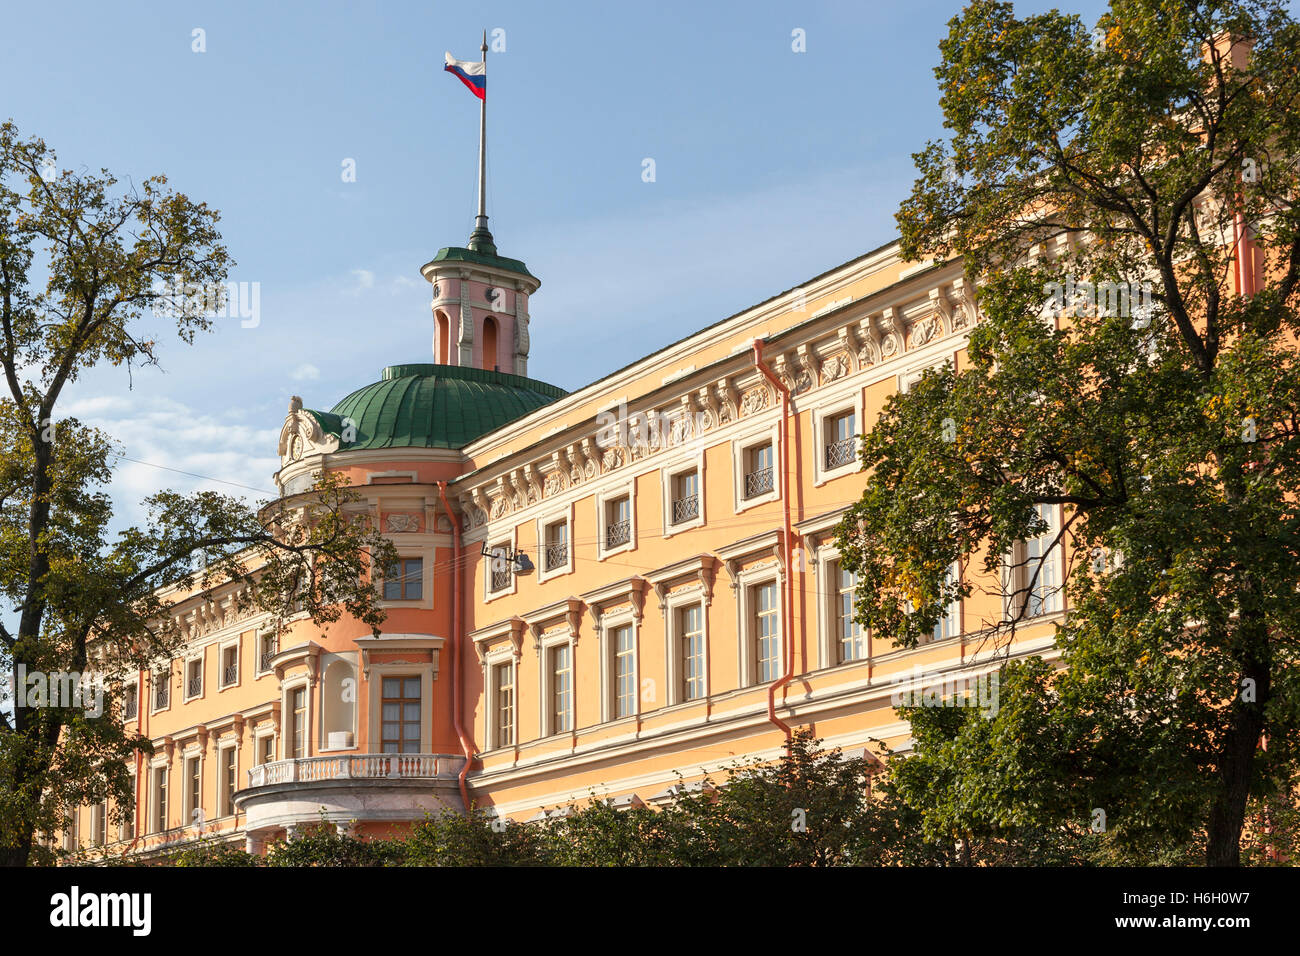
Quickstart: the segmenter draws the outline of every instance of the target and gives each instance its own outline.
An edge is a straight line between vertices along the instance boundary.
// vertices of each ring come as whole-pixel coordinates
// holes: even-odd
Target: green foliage
[[[392,559],[392,546],[377,530],[350,521],[344,506],[357,497],[339,477],[323,477],[307,492],[259,508],[209,491],[187,496],[164,492],[148,499],[149,523],[110,536],[112,509],[107,490],[115,448],[110,437],[58,412],[60,399],[82,371],[106,364],[131,368],[159,364],[158,319],[163,316],[183,343],[211,327],[214,296],[177,294],[178,285],[216,292],[233,264],[219,238],[217,212],[167,188],[164,176],[151,177],[124,191],[110,174],[59,170],[47,145],[0,124],[0,510],[0,590],[17,620],[15,632],[0,624],[0,671],[81,675],[88,670],[91,648],[104,652],[92,668],[108,685],[105,714],[96,716],[74,707],[16,706],[0,711],[0,864],[23,865],[32,853],[34,833],[56,831],[69,809],[109,798],[112,807],[131,804],[126,765],[150,743],[124,732],[112,687],[121,678],[170,657],[181,641],[160,588],[243,584],[239,600],[270,613],[276,622],[300,608],[324,626],[347,612],[376,630],[384,617],[367,569]]]
[[[1008,670],[996,719],[916,713],[918,755],[899,780],[932,832],[981,840],[1005,833],[1072,834],[1100,807],[1107,814],[1106,859],[1180,855],[1188,840],[1202,839],[1209,863],[1236,864],[1250,806],[1285,791],[1295,774],[1300,733],[1296,592],[1300,585],[1300,375],[1292,334],[1300,328],[1300,163],[1300,28],[1274,0],[1115,0],[1100,22],[1100,44],[1077,18],[1054,11],[1018,19],[1009,3],[976,0],[951,22],[937,71],[949,140],[916,154],[920,177],[897,217],[908,256],[963,256],[983,313],[960,374],[947,367],[889,403],[862,447],[868,487],[839,530],[844,564],[859,573],[857,619],[903,646],[914,646],[954,597],[985,592],[1006,612],[980,625],[990,646],[1003,646],[1030,616],[1029,587],[1001,594],[1004,563],[1035,580],[1042,560],[1015,558],[1014,543],[1046,532],[1035,506],[1060,506],[1064,517],[1052,540],[1064,557],[1071,614],[1056,629],[1064,672],[1023,665]],[[1274,267],[1253,295],[1235,295],[1231,282],[1238,214]],[[1222,37],[1252,37],[1249,61],[1232,60]],[[1085,281],[1111,284],[1103,297],[1061,294]],[[966,570],[964,584],[944,581],[954,560]]]

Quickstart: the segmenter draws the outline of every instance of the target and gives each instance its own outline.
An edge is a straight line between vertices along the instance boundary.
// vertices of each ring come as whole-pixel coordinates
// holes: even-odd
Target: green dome
[[[323,431],[345,438],[345,420],[350,420],[352,440],[340,442],[340,450],[405,447],[458,448],[567,394],[564,390],[545,383],[509,373],[428,363],[385,367],[380,381],[361,388],[344,398],[328,412],[308,410],[320,423]]]

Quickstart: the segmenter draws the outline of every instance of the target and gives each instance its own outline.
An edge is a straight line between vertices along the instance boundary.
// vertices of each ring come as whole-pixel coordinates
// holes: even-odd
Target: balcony
[[[825,449],[825,468],[829,470],[844,466],[856,460],[856,438],[851,437],[846,439],[833,442],[827,445]]]
[[[202,693],[202,677],[192,677],[187,680],[186,687],[186,699],[192,698],[198,696]]]
[[[278,646],[273,646],[263,650],[259,658],[259,674],[271,670],[271,660],[279,653]]]
[[[544,564],[545,570],[550,571],[564,567],[568,561],[568,544],[564,542],[547,545],[544,552]]]
[[[773,478],[774,474],[773,468],[769,466],[746,474],[744,478],[744,498],[749,499],[764,494],[771,493],[774,488]]]
[[[132,695],[125,700],[123,707],[123,720],[133,720],[137,715],[138,706],[136,697]]]
[[[692,494],[672,501],[672,524],[678,524],[688,521],[697,519],[699,515],[699,494]]]
[[[222,686],[227,687],[236,683],[238,667],[234,664],[230,664],[223,669],[222,680]]]
[[[491,571],[490,587],[490,591],[494,593],[508,589],[510,587],[511,573],[509,566],[499,570],[495,569]]]
[[[154,709],[157,710],[167,708],[169,704],[169,683],[161,683],[156,686],[154,698]]]
[[[234,794],[237,810],[246,814],[245,832],[258,841],[288,828],[320,822],[322,818],[336,823],[361,822],[412,822],[443,809],[463,810],[457,780],[465,762],[463,756],[443,754],[338,754],[274,761],[248,770],[248,787]]]
[[[630,541],[630,533],[631,525],[630,520],[626,519],[609,524],[606,529],[606,535],[605,550],[611,550],[626,544]]]

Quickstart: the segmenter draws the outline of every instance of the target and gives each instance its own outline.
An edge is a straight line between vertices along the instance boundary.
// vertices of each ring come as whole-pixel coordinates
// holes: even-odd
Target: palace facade
[[[893,243],[847,262],[570,393],[528,377],[531,305],[540,284],[521,261],[500,256],[484,227],[463,247],[444,248],[421,269],[432,294],[434,363],[390,365],[373,383],[333,403],[327,394],[292,400],[280,434],[278,488],[289,497],[306,489],[321,469],[344,473],[363,499],[355,505],[390,536],[401,558],[380,583],[388,616],[379,637],[347,618],[323,631],[300,617],[278,636],[263,618],[240,613],[230,588],[168,596],[187,641],[183,652],[120,689],[127,725],[153,740],[156,754],[135,767],[136,804],[117,827],[107,806],[83,808],[61,835],[65,849],[94,845],[147,858],[202,837],[243,841],[252,851],[324,819],[362,834],[387,834],[438,810],[472,803],[514,820],[536,819],[597,795],[622,805],[659,804],[737,760],[778,756],[790,728],[805,727],[850,754],[880,755],[873,739],[905,752],[910,737],[893,710],[899,692],[994,669],[978,632],[1003,612],[997,597],[959,601],[924,645],[906,651],[861,630],[850,613],[854,580],[838,566],[833,529],[864,488],[857,443],[889,397],[941,363],[963,364],[965,338],[980,316],[959,264],[906,264]],[[1063,569],[1049,566],[1034,586],[1033,623],[1022,630],[1014,652],[1052,655],[1053,623],[1064,612]]]

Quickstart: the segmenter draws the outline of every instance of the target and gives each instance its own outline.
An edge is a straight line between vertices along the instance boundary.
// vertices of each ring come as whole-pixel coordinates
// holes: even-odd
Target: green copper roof
[[[340,450],[404,447],[458,448],[567,394],[555,386],[514,374],[455,366],[428,364],[411,364],[385,367],[380,381],[359,389],[338,402],[329,412],[309,410],[326,432],[351,440],[340,443]]]
[[[464,262],[492,267],[514,272],[536,279],[527,269],[523,261],[460,247],[447,247],[439,250],[431,262],[452,261]]]

